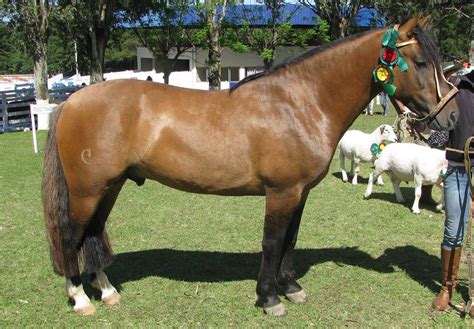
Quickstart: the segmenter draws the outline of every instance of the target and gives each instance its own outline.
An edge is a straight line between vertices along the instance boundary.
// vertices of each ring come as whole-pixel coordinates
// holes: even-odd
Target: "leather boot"
[[[461,255],[462,247],[447,250],[442,247],[441,248],[442,279],[442,284],[441,291],[433,301],[432,306],[434,309],[443,311],[448,309],[450,301],[455,290],[457,283],[457,277]]]

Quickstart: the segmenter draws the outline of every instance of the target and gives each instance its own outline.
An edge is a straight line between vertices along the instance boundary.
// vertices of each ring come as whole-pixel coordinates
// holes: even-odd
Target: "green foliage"
[[[136,63],[137,49],[141,44],[139,40],[136,36],[133,31],[125,29],[115,30],[108,44],[108,50],[105,55],[105,71],[108,72],[136,69],[137,65]]]
[[[374,1],[358,0],[345,1],[337,0],[320,0],[316,1],[310,0],[299,0],[299,2],[309,8],[323,20],[327,22],[327,33],[329,34],[330,40],[335,40],[347,36],[353,32],[353,28],[351,24],[359,9],[365,5],[371,7]]]
[[[274,50],[266,48],[263,48],[260,54],[260,57],[265,61],[269,62],[274,60]]]
[[[315,28],[298,28],[293,26],[290,22],[292,17],[296,12],[291,13],[283,17],[281,13],[282,7],[286,5],[286,1],[266,1],[266,7],[252,8],[252,11],[243,11],[243,24],[239,27],[234,27],[234,37],[231,42],[228,42],[233,50],[239,52],[243,52],[250,51],[258,54],[262,59],[267,70],[274,62],[277,49],[284,46],[293,46],[306,47],[311,43],[315,43],[328,40],[328,25],[326,21],[318,20]],[[260,27],[256,27],[249,25],[252,20],[264,21],[266,17],[265,26]],[[268,9],[272,13],[268,18],[263,11]]]
[[[189,29],[185,24],[185,18],[192,11],[187,0],[180,0],[169,3],[166,1],[162,0],[160,1],[145,1],[139,6],[127,6],[126,11],[125,20],[129,22],[134,33],[142,46],[147,47],[153,54],[155,58],[166,66],[164,70],[172,69],[177,59],[183,52],[192,47],[194,42],[202,37],[201,35],[195,36],[194,29]],[[174,49],[175,52],[173,61],[168,59]],[[156,19],[160,24],[159,28],[154,27],[156,23]]]
[[[283,24],[274,24],[274,18],[268,20],[268,27],[250,27],[248,22],[240,27],[232,26],[227,22],[223,22],[219,39],[220,45],[229,47],[238,52],[253,52],[259,54],[267,64],[271,64],[276,50],[283,45],[306,46],[328,41],[330,36],[335,14],[332,10],[338,6],[349,6],[345,12],[358,5],[375,7],[386,15],[388,24],[398,23],[411,16],[432,14],[431,30],[444,60],[459,59],[468,60],[470,49],[471,14],[473,5],[462,1],[428,1],[420,0],[410,1],[378,0],[376,1],[353,1],[348,4],[341,1],[318,1],[319,7],[310,7],[327,18],[318,20],[316,27],[303,29],[292,27],[287,18],[282,18]],[[166,61],[165,50],[180,45],[209,47],[209,32],[212,25],[202,16],[201,25],[189,29],[177,18],[174,8],[188,8],[188,1],[184,0],[173,1],[171,6],[167,6],[165,0],[126,0],[114,1],[113,7],[143,13],[152,6],[162,9],[156,10],[169,28],[160,30],[148,28],[147,22],[143,21],[140,29],[141,39],[117,28],[106,31],[107,51],[104,58],[106,70],[134,68],[136,64],[135,45],[150,45],[158,59],[162,58]],[[89,25],[90,19],[99,16],[94,1],[61,0],[50,1],[48,33],[48,68],[50,73],[62,72],[68,75],[75,73],[74,60],[74,41],[78,42],[79,70],[82,74],[89,74],[91,70]],[[0,74],[33,72],[31,47],[34,43],[27,33],[27,25],[18,25],[19,14],[11,11],[9,6],[1,6],[0,17],[8,17],[0,22]],[[215,1],[199,2],[197,6],[200,11],[208,6],[222,4],[221,0]],[[279,8],[285,1],[266,1],[271,8]],[[118,16],[114,15],[107,24],[113,24]],[[104,28],[103,23],[96,23],[99,27]],[[278,12],[274,11],[274,17],[278,18]],[[172,25],[173,19],[179,23]],[[16,1],[7,1],[9,5]],[[27,3],[22,0],[17,3]],[[312,2],[305,4],[311,6]]]
[[[414,16],[424,16],[431,15],[431,21],[429,29],[440,49],[442,59],[447,61],[456,58],[465,60],[469,59],[472,22],[472,13],[474,9],[474,5],[461,1],[426,1],[422,0],[406,1],[402,2],[393,0],[380,0],[375,2],[375,7],[386,15],[387,19],[387,24],[396,24]]]
[[[31,56],[27,52],[21,39],[15,34],[13,29],[5,22],[0,22],[0,74],[23,74],[32,73],[33,69],[33,62]]]
[[[63,73],[65,76],[69,76],[75,74],[75,63],[74,44],[73,40],[67,38],[62,35],[61,26],[53,22],[51,25],[51,35],[49,39],[48,46],[48,72],[52,75],[59,73]]]

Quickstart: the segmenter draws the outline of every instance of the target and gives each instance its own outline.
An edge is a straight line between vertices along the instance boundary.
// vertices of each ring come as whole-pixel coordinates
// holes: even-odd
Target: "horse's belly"
[[[168,186],[185,191],[197,193],[228,195],[258,195],[263,194],[263,187],[258,179],[253,175],[253,171],[247,157],[237,155],[230,152],[212,152],[212,154],[189,150],[185,151],[174,148],[170,149],[164,146],[157,146],[157,151],[150,154],[140,169],[144,172],[145,177],[151,179],[158,181]]]
[[[228,195],[264,195],[264,190],[262,185],[258,181],[244,178],[245,176],[237,178],[228,175],[224,175],[220,172],[211,173],[207,171],[197,172],[185,172],[179,171],[179,167],[176,167],[171,170],[159,170],[155,169],[150,171],[145,172],[145,177],[149,179],[155,180],[163,184],[173,188],[188,192],[205,194]]]

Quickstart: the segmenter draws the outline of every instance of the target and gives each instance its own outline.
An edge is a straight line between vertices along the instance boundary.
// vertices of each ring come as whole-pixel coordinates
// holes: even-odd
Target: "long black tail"
[[[50,253],[55,272],[61,275],[69,277],[75,276],[79,273],[76,243],[74,236],[73,224],[70,219],[69,214],[69,204],[68,189],[61,162],[59,156],[56,140],[56,128],[58,120],[64,107],[64,102],[58,106],[53,116],[47,138],[44,162],[42,186],[42,198],[44,210],[45,222],[47,230],[50,248]]]

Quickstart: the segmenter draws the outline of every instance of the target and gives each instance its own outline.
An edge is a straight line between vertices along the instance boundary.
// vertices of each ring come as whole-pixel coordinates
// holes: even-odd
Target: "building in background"
[[[208,51],[201,48],[196,48],[186,52],[180,56],[175,72],[170,75],[170,84],[189,88],[208,89],[206,61],[208,57]],[[221,88],[228,88],[247,76],[264,70],[263,60],[255,53],[237,53],[226,47],[221,56]],[[246,17],[252,27],[264,27],[271,14],[269,10],[262,10],[263,0],[242,0],[242,4],[227,8],[226,19],[236,25],[242,25],[242,17]],[[284,6],[282,10],[282,15],[291,15],[289,22],[293,27],[302,28],[312,28],[316,25],[317,15],[308,7],[295,3],[291,3]],[[142,71],[154,71],[158,74],[152,80],[162,82],[159,73],[163,71],[158,62],[153,57],[152,53],[145,47],[137,47],[137,70]],[[361,8],[358,13],[353,23],[358,29],[365,29],[384,26],[385,22],[375,9]],[[309,50],[315,46],[309,46],[308,48],[294,47],[282,47],[277,50],[275,65],[284,62]],[[196,14],[190,13],[186,20],[190,27],[198,25],[199,20]],[[161,24],[156,19],[156,29]],[[252,9],[257,14],[251,15]],[[169,58],[173,57],[171,53]]]

